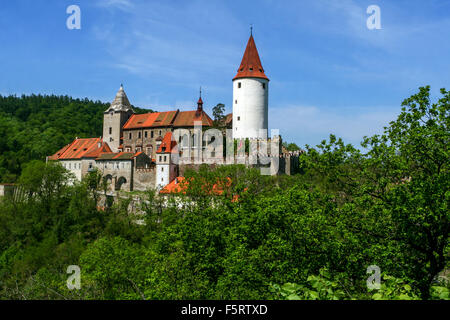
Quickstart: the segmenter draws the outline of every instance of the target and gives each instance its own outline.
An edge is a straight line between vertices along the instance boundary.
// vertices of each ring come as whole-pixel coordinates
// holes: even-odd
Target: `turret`
[[[176,178],[178,174],[177,170],[178,166],[174,162],[172,155],[177,152],[176,141],[172,141],[172,132],[167,132],[164,137],[163,140],[156,153],[156,169],[155,188],[159,190],[171,182]]]
[[[111,104],[109,108],[104,112],[103,131],[103,141],[109,145],[113,152],[123,151],[122,147],[123,131],[123,127],[126,122],[131,116],[134,112],[123,88],[123,85],[121,85],[118,91],[114,100]]]

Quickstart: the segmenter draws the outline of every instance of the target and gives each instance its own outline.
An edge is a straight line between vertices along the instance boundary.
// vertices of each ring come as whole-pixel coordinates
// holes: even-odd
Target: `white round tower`
[[[249,40],[241,63],[237,73],[233,80],[233,139],[258,138],[267,139],[268,119],[268,100],[269,78],[265,75],[252,34]],[[261,129],[265,129],[264,133],[260,132]]]

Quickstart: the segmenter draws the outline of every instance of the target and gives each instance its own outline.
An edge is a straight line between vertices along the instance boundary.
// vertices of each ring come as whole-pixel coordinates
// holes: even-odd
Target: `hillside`
[[[102,135],[103,113],[111,104],[93,100],[73,98],[69,96],[27,95],[18,96],[0,96],[0,146],[0,182],[15,182],[21,171],[23,165],[31,160],[44,160],[47,155],[51,155],[63,146],[69,143],[76,137],[98,137]],[[133,107],[136,113],[154,112],[150,110]]]

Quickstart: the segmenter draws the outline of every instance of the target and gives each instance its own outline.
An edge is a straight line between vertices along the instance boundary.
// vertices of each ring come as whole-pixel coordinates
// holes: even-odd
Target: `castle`
[[[104,112],[103,129],[103,137],[82,139],[77,138],[47,159],[59,162],[79,180],[90,171],[98,169],[106,180],[111,191],[126,190],[124,191],[143,190],[150,188],[162,189],[183,174],[186,168],[198,166],[202,163],[218,164],[233,163],[243,163],[249,165],[257,165],[257,161],[245,152],[245,148],[241,148],[240,157],[237,162],[225,160],[220,135],[228,128],[227,138],[240,141],[248,140],[257,144],[265,140],[276,144],[276,148],[269,152],[270,161],[265,163],[270,169],[270,174],[293,173],[298,166],[298,154],[289,154],[281,152],[281,136],[275,136],[268,140],[268,102],[269,80],[264,72],[252,34],[248,41],[241,63],[233,80],[233,112],[225,117],[222,130],[217,137],[217,130],[211,130],[212,136],[204,135],[204,130],[213,128],[213,121],[203,109],[203,102],[200,94],[195,111],[173,111],[135,114],[122,85],[110,107]],[[189,161],[175,161],[181,156]],[[209,156],[202,156],[202,152]]]

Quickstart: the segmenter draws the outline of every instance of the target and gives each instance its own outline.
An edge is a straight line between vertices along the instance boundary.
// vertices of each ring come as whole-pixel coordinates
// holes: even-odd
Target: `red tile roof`
[[[96,158],[100,155],[104,153],[107,153],[112,152],[112,151],[106,142],[102,142],[100,148],[97,148],[87,153],[82,157],[87,158]]]
[[[162,194],[168,194],[173,193],[171,194],[181,193],[185,194],[189,184],[189,181],[184,177],[178,177],[175,179],[160,190],[161,195]],[[214,184],[212,188],[212,192],[210,193],[217,195],[222,195],[224,191],[223,187],[224,185],[222,184]],[[231,184],[231,178],[227,178],[225,185],[225,187],[229,187]],[[234,198],[233,199],[237,196],[236,195],[232,197]]]
[[[194,122],[197,121],[201,121],[203,127],[204,126],[213,126],[213,121],[203,110],[199,111],[197,110],[195,111],[185,111],[181,112],[177,115],[173,124],[174,127],[184,127],[188,126],[189,127],[194,126]]]
[[[179,111],[158,112],[142,114],[133,114],[128,120],[123,127],[123,129],[129,129],[149,127],[161,127],[168,126],[172,124],[175,117]]]
[[[138,156],[144,152],[138,152],[134,154],[130,152],[120,152],[116,153],[111,152],[107,153],[103,153],[95,160],[130,160]]]
[[[177,142],[172,140],[172,132],[167,132],[164,137],[156,153],[171,153],[172,151],[176,151],[175,146],[176,148]]]
[[[261,78],[269,80],[265,74],[259,56],[252,34],[248,41],[246,49],[237,73],[233,80],[237,79],[242,78],[250,77]]]
[[[79,159],[88,157],[91,158],[96,158],[101,154],[105,152],[111,152],[111,150],[107,143],[103,142],[101,138],[89,138],[85,139],[76,139],[70,144],[64,147],[57,152],[53,155],[49,157],[49,160],[60,160]]]
[[[169,126],[180,127],[193,127],[195,121],[201,121],[203,126],[212,126],[213,122],[211,118],[202,110],[187,111],[183,111],[175,110],[177,111],[160,112],[141,114],[135,114],[130,117],[123,127],[123,129],[152,128],[153,127],[165,127]]]
[[[161,194],[182,193],[180,192],[185,193],[188,186],[187,180],[183,177],[178,177],[168,184],[162,189],[160,191]]]

